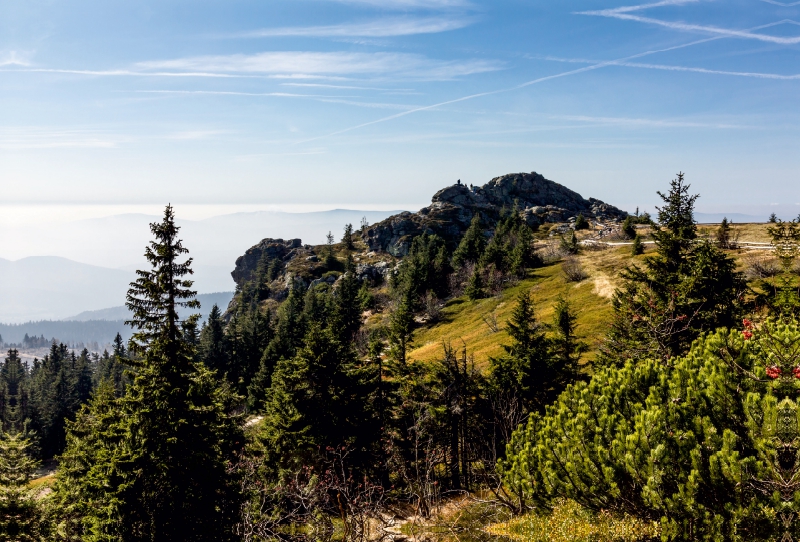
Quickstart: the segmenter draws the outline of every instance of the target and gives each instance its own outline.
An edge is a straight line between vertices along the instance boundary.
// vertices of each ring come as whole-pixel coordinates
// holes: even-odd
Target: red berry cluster
[[[766,372],[767,376],[773,379],[779,378],[781,374],[781,370],[779,367],[775,366],[769,366],[771,367],[767,367]]]
[[[750,340],[753,336],[752,330],[754,326],[751,320],[745,318],[743,321],[743,325],[745,329],[742,332],[743,336],[745,340]]]

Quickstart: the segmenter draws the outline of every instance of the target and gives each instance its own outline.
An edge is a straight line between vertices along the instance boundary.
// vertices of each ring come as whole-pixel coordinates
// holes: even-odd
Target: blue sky
[[[44,204],[76,204],[112,208],[164,205],[245,207],[278,206],[414,208],[426,203],[434,191],[458,179],[478,185],[507,172],[534,171],[583,193],[629,209],[655,203],[655,194],[681,169],[701,196],[698,206],[706,210],[759,211],[770,204],[799,204],[800,2],[763,0],[670,0],[639,5],[622,0],[528,1],[404,0],[48,1],[0,2],[0,183],[4,208],[35,209]]]

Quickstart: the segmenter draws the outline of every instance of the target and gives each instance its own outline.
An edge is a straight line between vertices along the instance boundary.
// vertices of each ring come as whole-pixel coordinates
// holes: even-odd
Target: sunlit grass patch
[[[502,345],[511,343],[505,327],[515,304],[516,299],[522,292],[531,292],[534,298],[537,318],[543,323],[550,323],[553,315],[553,308],[559,296],[564,296],[570,301],[578,318],[577,335],[589,343],[590,349],[584,356],[584,362],[593,359],[598,344],[597,339],[605,333],[611,309],[610,299],[605,291],[598,291],[592,272],[597,270],[596,265],[591,269],[587,279],[577,283],[566,281],[559,263],[533,270],[528,278],[504,290],[500,296],[475,301],[471,301],[464,296],[449,301],[442,311],[439,323],[418,329],[414,336],[414,347],[409,354],[410,359],[425,361],[435,359],[441,355],[443,342],[460,349],[465,344],[469,355],[474,357],[477,367],[485,368],[489,358],[504,355]],[[607,290],[613,290],[613,285],[606,277],[601,284]]]
[[[493,534],[508,537],[515,541],[538,542],[634,542],[658,539],[661,533],[657,523],[629,517],[616,517],[608,513],[594,514],[583,509],[573,501],[562,501],[550,514],[530,513],[506,522],[490,526],[486,529]]]
[[[50,474],[31,480],[28,484],[30,488],[34,489],[39,488],[49,487],[53,485],[55,481],[55,474]]]

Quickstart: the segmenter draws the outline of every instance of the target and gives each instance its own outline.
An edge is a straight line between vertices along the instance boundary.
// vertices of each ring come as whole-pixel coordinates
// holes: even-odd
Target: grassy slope
[[[614,290],[614,279],[619,269],[633,262],[628,245],[584,253],[578,257],[590,277],[578,283],[571,283],[566,281],[559,262],[531,271],[528,278],[507,289],[498,297],[471,302],[464,296],[449,301],[443,310],[441,321],[431,327],[419,329],[415,335],[414,341],[416,348],[410,352],[410,358],[418,360],[434,359],[441,354],[443,341],[459,347],[466,343],[469,355],[474,356],[477,367],[485,367],[489,357],[502,355],[502,345],[510,342],[504,328],[514,306],[516,297],[527,291],[532,292],[535,301],[537,318],[544,323],[551,323],[553,307],[559,296],[564,296],[569,300],[577,314],[578,320],[577,334],[589,344],[590,350],[583,356],[586,361],[591,360],[596,353],[600,338],[604,335],[611,312],[611,296]],[[499,331],[493,332],[483,318],[496,315]]]
[[[500,296],[472,302],[463,296],[449,301],[442,311],[441,321],[432,326],[419,328],[415,333],[413,348],[408,357],[417,360],[433,360],[441,355],[443,341],[459,348],[466,344],[468,355],[474,356],[477,367],[486,368],[489,357],[503,354],[502,345],[511,342],[504,328],[513,308],[515,298],[524,291],[532,291],[535,302],[537,318],[544,323],[551,323],[553,307],[559,295],[565,295],[572,305],[578,316],[576,334],[588,344],[590,349],[583,357],[584,362],[592,360],[606,331],[611,313],[611,301],[619,271],[628,265],[642,260],[643,256],[631,257],[629,244],[600,250],[585,251],[578,257],[589,277],[577,284],[565,281],[560,262],[532,271],[526,279],[503,291]],[[769,242],[765,224],[735,225],[740,233],[739,241]],[[716,225],[704,225],[699,228],[700,237],[713,236]],[[749,251],[729,251],[737,260],[741,269]],[[493,332],[483,318],[496,315],[499,332]],[[647,245],[647,253],[652,253],[653,245]]]

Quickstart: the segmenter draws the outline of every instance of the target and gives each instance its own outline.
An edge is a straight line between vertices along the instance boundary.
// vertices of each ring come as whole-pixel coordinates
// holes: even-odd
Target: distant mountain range
[[[34,337],[44,336],[47,341],[53,338],[66,343],[86,343],[97,342],[101,346],[112,342],[116,334],[120,333],[126,342],[133,331],[123,323],[131,317],[125,305],[109,308],[84,312],[61,320],[45,320],[11,324],[0,323],[0,335],[2,342],[21,344],[25,334]],[[218,292],[209,294],[201,294],[196,297],[201,304],[201,309],[178,312],[182,316],[193,313],[200,313],[202,322],[206,319],[215,303],[224,311],[233,297],[234,292]]]
[[[124,305],[97,310],[87,311],[62,319],[65,321],[76,321],[81,322],[103,320],[109,321],[126,320],[130,318],[131,314]],[[201,319],[205,320],[215,303],[224,312],[233,297],[234,292],[219,292],[207,294],[198,294],[197,299],[201,305],[200,309],[187,311],[190,313],[197,313],[201,314]],[[180,314],[186,311],[179,311]]]
[[[82,310],[92,310],[120,304],[124,299],[129,284],[134,278],[134,272],[112,269],[80,263],[61,257],[41,256],[12,261],[0,259],[0,322],[12,323],[33,320],[58,320]]]
[[[122,306],[129,283],[135,278],[134,270],[148,267],[143,255],[145,247],[151,238],[149,223],[160,220],[159,215],[125,214],[102,218],[60,223],[45,223],[35,226],[3,227],[0,255],[8,259],[0,259],[0,321],[9,323],[45,320],[59,320],[86,312]],[[304,243],[319,244],[324,242],[326,234],[331,231],[338,241],[346,224],[351,223],[358,229],[363,218],[372,223],[382,220],[397,211],[333,210],[313,213],[258,212],[229,214],[198,221],[178,220],[183,241],[193,259],[195,288],[201,293],[232,291],[235,286],[230,274],[237,258],[250,246],[267,237],[301,238]]]

